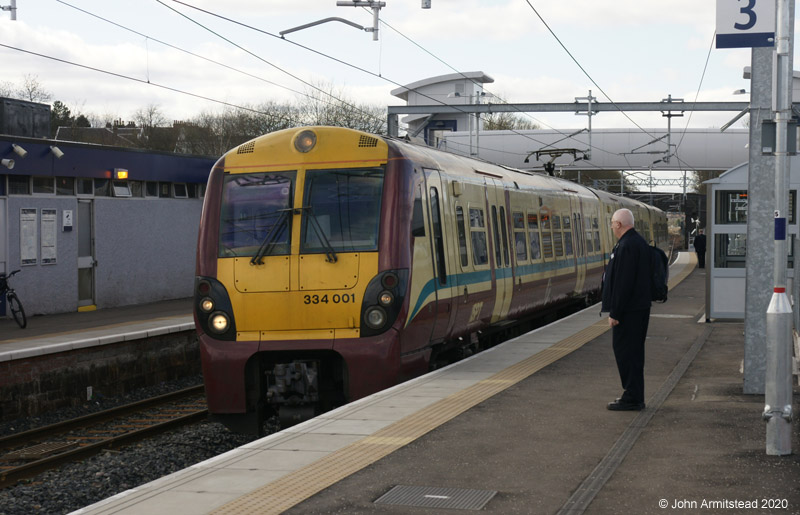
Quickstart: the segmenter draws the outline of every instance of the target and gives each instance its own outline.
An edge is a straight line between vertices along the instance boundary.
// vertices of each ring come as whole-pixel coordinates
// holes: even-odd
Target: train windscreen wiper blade
[[[283,223],[287,220],[289,213],[293,211],[290,207],[286,209],[278,210],[276,211],[280,213],[280,216],[267,235],[262,242],[256,254],[250,261],[251,265],[259,265],[263,263],[263,258],[274,245],[276,240],[283,234],[283,230],[288,224]]]
[[[309,221],[316,235],[322,244],[325,250],[327,261],[331,263],[336,263],[338,258],[334,248],[330,243],[323,230],[316,216],[313,212],[312,206],[306,206],[300,209],[307,212]]]

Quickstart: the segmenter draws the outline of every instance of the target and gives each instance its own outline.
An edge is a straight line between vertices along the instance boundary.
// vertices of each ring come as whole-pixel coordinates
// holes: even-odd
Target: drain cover
[[[430,487],[410,486],[398,485],[375,501],[376,504],[387,504],[405,506],[452,509],[475,510],[481,510],[494,496],[498,492],[494,491],[469,489]]]

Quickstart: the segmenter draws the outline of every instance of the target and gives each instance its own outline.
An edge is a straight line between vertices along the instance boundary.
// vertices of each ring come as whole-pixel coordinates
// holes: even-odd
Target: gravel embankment
[[[20,484],[0,490],[0,515],[64,514],[81,508],[245,444],[255,438],[231,433],[220,424],[206,422],[162,435],[154,439],[140,442],[116,451],[108,451],[82,462],[65,465]],[[197,384],[199,379],[175,382],[141,390],[119,399],[109,399],[43,416],[0,424],[0,434],[7,434],[110,407]]]

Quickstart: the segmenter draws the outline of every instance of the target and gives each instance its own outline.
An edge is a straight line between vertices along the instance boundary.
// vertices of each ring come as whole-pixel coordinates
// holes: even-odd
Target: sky
[[[203,112],[220,112],[226,105],[254,105],[268,101],[291,102],[320,85],[352,101],[382,106],[404,104],[389,91],[424,78],[457,72],[483,71],[496,81],[485,88],[500,102],[571,102],[592,92],[601,102],[659,101],[668,97],[707,101],[746,101],[746,97],[732,95],[733,90],[750,88],[742,75],[751,58],[749,49],[712,49],[715,26],[715,2],[691,0],[619,0],[612,2],[584,0],[432,0],[432,9],[421,9],[421,0],[385,0],[379,39],[373,42],[372,35],[341,23],[327,23],[285,36],[305,48],[190,7],[198,7],[271,34],[328,17],[341,17],[364,26],[372,26],[372,13],[362,8],[336,6],[336,0],[184,0],[17,0],[17,21],[11,21],[8,12],[0,12],[0,45],[3,68],[0,82],[20,83],[26,75],[36,77],[43,87],[75,113],[93,113],[99,117],[131,119],[136,110],[155,104],[170,120],[189,119]],[[717,128],[732,118],[732,113],[700,113],[672,120],[676,127]],[[586,115],[531,113],[532,118],[546,128],[585,128]],[[604,113],[593,118],[593,128],[632,127],[634,123],[618,114]],[[659,114],[632,113],[631,117],[643,127],[665,128],[667,120]],[[233,68],[226,68],[162,44],[176,46]],[[85,66],[52,60],[42,55]]]

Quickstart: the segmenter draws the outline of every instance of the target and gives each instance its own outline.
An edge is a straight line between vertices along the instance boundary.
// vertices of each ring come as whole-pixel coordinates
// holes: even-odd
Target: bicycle
[[[4,294],[12,315],[17,324],[22,328],[26,328],[27,322],[25,313],[21,303],[13,288],[12,289],[7,281],[21,270],[17,270],[10,273],[11,274],[0,273],[0,299]]]

